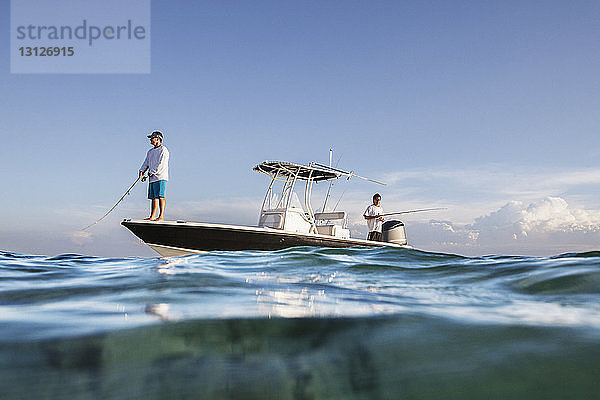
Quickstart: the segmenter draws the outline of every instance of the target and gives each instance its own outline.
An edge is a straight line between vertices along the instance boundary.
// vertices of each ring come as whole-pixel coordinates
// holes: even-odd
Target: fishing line
[[[334,207],[333,210],[334,212],[337,208],[337,207],[342,199],[348,188],[347,185],[346,187],[342,193],[340,197]]]
[[[138,177],[135,181],[127,190],[108,212],[95,222],[89,225],[82,229],[80,230],[84,231],[100,222],[102,220],[110,214],[120,203],[126,196],[130,194],[130,192],[137,183],[142,177]],[[145,180],[146,176],[142,179]]]

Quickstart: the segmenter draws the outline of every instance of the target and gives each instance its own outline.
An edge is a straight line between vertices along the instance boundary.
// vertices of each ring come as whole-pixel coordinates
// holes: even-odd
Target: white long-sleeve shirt
[[[148,151],[145,159],[139,171],[144,173],[147,169],[150,183],[162,180],[168,180],[168,173],[169,151],[165,146],[161,145],[155,148],[152,148]]]

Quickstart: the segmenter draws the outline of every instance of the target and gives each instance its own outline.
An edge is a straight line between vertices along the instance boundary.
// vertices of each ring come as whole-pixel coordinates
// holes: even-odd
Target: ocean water
[[[600,399],[600,252],[539,257],[494,256],[471,258],[406,249],[382,249],[366,248],[332,249],[299,247],[280,251],[219,252],[175,258],[102,258],[71,254],[47,257],[0,252],[0,399],[480,399]]]

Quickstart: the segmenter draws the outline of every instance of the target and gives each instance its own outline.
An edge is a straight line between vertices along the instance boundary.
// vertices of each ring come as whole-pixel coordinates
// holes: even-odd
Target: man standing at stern
[[[369,232],[368,235],[367,240],[378,241],[382,241],[382,224],[384,220],[383,216],[381,216],[384,212],[382,207],[380,206],[381,202],[381,198],[380,194],[376,193],[373,197],[373,204],[369,205],[365,211],[363,215],[367,222]]]
[[[139,177],[142,178],[145,172],[148,171],[149,184],[148,193],[148,199],[152,200],[150,217],[146,218],[146,220],[160,221],[164,219],[164,213],[166,205],[165,195],[166,183],[168,180],[168,172],[169,152],[166,147],[162,145],[163,135],[160,131],[153,131],[148,137],[153,147],[148,151],[145,159],[139,171]],[[158,209],[160,210],[157,218],[156,216]]]

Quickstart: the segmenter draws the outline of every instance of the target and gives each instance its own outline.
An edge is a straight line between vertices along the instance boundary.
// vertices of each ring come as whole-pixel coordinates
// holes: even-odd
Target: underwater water
[[[332,249],[300,247],[277,251],[218,252],[175,258],[103,258],[69,254],[47,257],[0,252],[0,399],[467,399],[600,399],[600,252],[565,254],[552,257],[489,256],[472,258],[407,249],[377,248]]]

